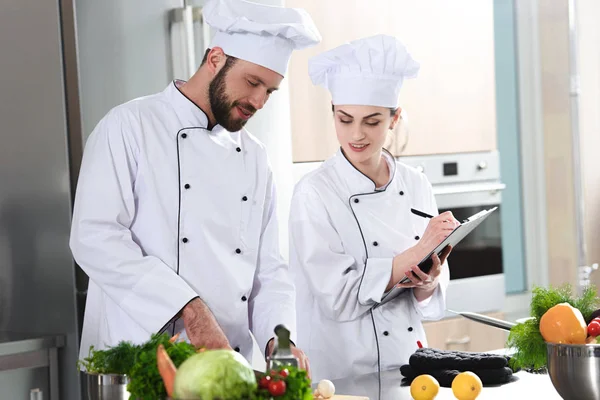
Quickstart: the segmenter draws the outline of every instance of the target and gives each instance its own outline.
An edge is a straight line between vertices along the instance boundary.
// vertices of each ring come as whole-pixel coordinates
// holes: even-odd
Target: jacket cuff
[[[392,272],[392,268],[393,258],[368,258],[365,265],[365,271],[359,288],[358,297],[359,303],[362,305],[374,305],[380,303],[391,278]]]

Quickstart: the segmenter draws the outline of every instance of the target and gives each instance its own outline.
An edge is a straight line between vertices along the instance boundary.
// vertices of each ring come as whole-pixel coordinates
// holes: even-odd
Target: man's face
[[[209,97],[211,109],[217,123],[230,132],[239,131],[254,114],[258,110],[262,108],[273,91],[277,90],[283,77],[277,73],[264,67],[244,60],[228,58],[225,64],[214,77],[209,87]]]

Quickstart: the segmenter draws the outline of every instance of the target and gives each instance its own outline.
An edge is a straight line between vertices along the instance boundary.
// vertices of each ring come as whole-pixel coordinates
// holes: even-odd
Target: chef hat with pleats
[[[332,104],[337,105],[367,105],[398,108],[399,94],[405,78],[413,78],[417,76],[420,66],[411,56],[405,46],[394,37],[385,35],[377,35],[350,42],[320,54],[309,60],[309,74],[313,83],[329,90],[332,96]]]
[[[228,55],[238,58],[263,66],[284,76],[293,50],[301,49],[318,44],[321,40],[320,34],[309,14],[304,9],[289,8],[265,5],[239,0],[208,0],[203,8],[203,15],[206,23],[217,31],[211,42],[211,47],[220,47]]]

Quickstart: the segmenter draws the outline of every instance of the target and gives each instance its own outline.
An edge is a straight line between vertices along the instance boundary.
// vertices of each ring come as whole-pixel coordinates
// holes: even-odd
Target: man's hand
[[[294,357],[298,358],[299,368],[306,370],[309,379],[311,376],[309,360],[303,351],[299,349],[294,345],[290,343],[290,349]],[[267,352],[266,356],[268,357],[273,353],[275,343],[272,338],[267,345]]]
[[[208,307],[200,298],[196,298],[186,305],[182,311],[182,315],[187,335],[192,345],[199,347],[204,347],[207,349],[231,349],[229,342],[221,328],[218,324],[214,316]]]

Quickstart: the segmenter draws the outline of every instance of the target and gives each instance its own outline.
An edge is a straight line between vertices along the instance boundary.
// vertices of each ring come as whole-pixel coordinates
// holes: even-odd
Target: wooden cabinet
[[[430,347],[445,350],[471,351],[482,352],[500,349],[505,347],[508,335],[507,331],[502,330],[460,317],[446,319],[439,321],[424,323],[429,348]],[[499,312],[484,314],[499,319],[504,319],[504,314]]]
[[[405,81],[401,94],[401,105],[407,114],[408,144],[403,154],[407,155],[483,151],[496,149],[496,115],[494,61],[494,33],[493,0],[461,0],[457,1],[437,0],[384,0],[368,1],[326,0],[286,0],[286,7],[302,7],[310,13],[323,37],[319,46],[293,53],[289,73],[290,97],[294,162],[321,161],[332,155],[338,146],[333,125],[329,92],[313,85],[308,75],[308,58],[349,41],[381,33],[395,36],[407,45],[413,56],[421,65],[419,77]],[[402,134],[396,144],[404,142],[407,136]],[[400,146],[393,146],[392,151],[398,151]]]

